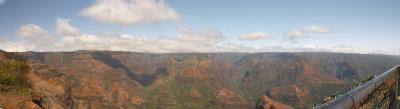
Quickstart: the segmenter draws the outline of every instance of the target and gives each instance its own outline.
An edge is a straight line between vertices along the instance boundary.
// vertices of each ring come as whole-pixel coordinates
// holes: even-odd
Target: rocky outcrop
[[[0,95],[0,106],[5,109],[43,109],[39,105],[32,101],[32,98],[26,96],[22,96],[14,93],[6,93],[2,92]]]
[[[41,107],[47,109],[58,109],[71,108],[73,100],[71,96],[71,89],[70,82],[63,73],[61,73],[50,67],[46,65],[41,64],[32,62],[30,62],[30,65],[32,70],[27,76],[32,86],[33,93],[32,97],[32,101]]]
[[[0,61],[1,65],[0,70],[0,86],[9,88],[1,88],[0,97],[0,103],[7,109],[43,109],[41,108],[50,109],[61,109],[68,108],[71,104],[68,103],[72,100],[69,99],[70,96],[68,88],[70,88],[68,84],[70,82],[65,78],[64,74],[58,72],[49,66],[27,60],[19,55],[13,53],[1,52],[0,50]]]
[[[256,106],[256,108],[254,109],[294,109],[294,108],[288,105],[278,102],[274,100],[273,100],[267,96],[265,95],[264,95],[257,101]]]

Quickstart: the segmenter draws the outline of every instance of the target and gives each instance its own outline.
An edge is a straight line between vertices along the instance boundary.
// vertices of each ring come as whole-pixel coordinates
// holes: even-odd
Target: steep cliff
[[[0,96],[0,103],[4,108],[9,109],[19,109],[17,108],[25,109],[29,108],[38,109],[42,108],[49,109],[61,109],[70,107],[71,96],[70,95],[71,90],[69,90],[69,80],[66,79],[64,74],[58,72],[49,66],[27,60],[27,59],[18,55],[14,53],[8,53],[0,50],[0,87],[1,91]]]

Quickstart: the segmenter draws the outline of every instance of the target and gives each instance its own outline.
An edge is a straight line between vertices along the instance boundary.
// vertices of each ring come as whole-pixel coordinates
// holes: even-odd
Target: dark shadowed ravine
[[[105,64],[115,68],[119,68],[123,69],[127,76],[133,80],[137,81],[140,85],[145,86],[151,85],[155,80],[157,76],[161,75],[164,76],[168,75],[168,70],[167,72],[166,68],[159,68],[155,73],[148,75],[144,74],[140,75],[138,75],[132,71],[123,64],[118,60],[113,58],[109,55],[104,53],[99,52],[96,52],[92,53],[92,55],[95,59],[99,60]]]

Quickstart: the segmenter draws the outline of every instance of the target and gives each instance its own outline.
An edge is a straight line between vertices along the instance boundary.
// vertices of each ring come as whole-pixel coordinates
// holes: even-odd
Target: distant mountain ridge
[[[287,52],[253,53],[146,53],[111,51],[78,51],[74,52],[22,52],[16,53],[36,63],[47,65],[63,75],[67,84],[61,86],[69,90],[68,108],[121,108],[154,109],[160,108],[167,109],[184,109],[188,108],[199,109],[209,108],[218,109],[232,109],[254,108],[257,101],[262,97],[265,101],[273,104],[266,103],[268,107],[302,108],[311,108],[312,104],[319,102],[324,97],[339,91],[347,89],[353,84],[369,75],[378,74],[400,63],[400,56],[362,54],[302,52],[294,53]]]

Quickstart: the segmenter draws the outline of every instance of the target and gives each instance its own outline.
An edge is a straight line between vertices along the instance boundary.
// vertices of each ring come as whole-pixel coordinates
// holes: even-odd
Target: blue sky
[[[196,0],[149,0],[145,1],[141,0],[5,0],[0,0],[0,48],[9,51],[59,51],[83,49],[137,51],[142,52],[217,52],[221,51],[256,52],[281,51],[317,51],[340,52],[371,53],[400,54],[400,30],[400,17],[399,8],[400,1],[396,0]],[[63,34],[69,32],[62,27],[77,29],[76,34]],[[108,7],[102,11],[100,7]],[[296,30],[298,34],[290,34]],[[128,35],[128,40],[123,38]],[[27,33],[22,36],[22,32]]]

